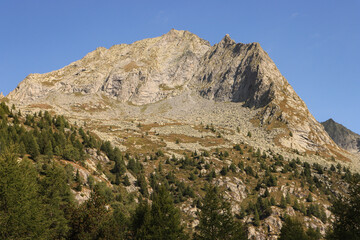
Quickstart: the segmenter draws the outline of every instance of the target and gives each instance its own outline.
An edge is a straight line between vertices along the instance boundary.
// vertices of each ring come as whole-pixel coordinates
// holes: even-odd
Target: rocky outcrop
[[[360,153],[360,135],[353,132],[342,125],[336,122],[332,119],[330,119],[326,121],[321,123],[324,127],[326,131],[335,142],[341,147],[348,151],[355,153]]]
[[[235,43],[227,34],[220,42],[212,47],[204,56],[200,65],[201,67],[197,73],[195,80],[201,95],[209,99],[213,99],[217,101],[221,101],[244,102],[246,106],[259,108],[267,105],[274,97],[274,89],[275,85],[273,81],[277,81],[279,85],[284,85],[285,80],[277,69],[275,65],[258,43],[247,44]]]
[[[9,94],[9,98],[19,101],[28,102],[44,96],[58,92],[92,94],[96,93],[103,94],[116,99],[122,102],[131,102],[138,105],[152,103],[177,93],[181,91],[191,79],[195,71],[198,69],[201,58],[210,47],[208,42],[189,32],[185,31],[181,31],[171,30],[170,32],[160,37],[142,40],[129,45],[126,44],[116,45],[109,49],[103,48],[99,48],[88,54],[82,59],[71,64],[59,70],[44,74],[31,74],[22,82],[18,86],[14,91]]]

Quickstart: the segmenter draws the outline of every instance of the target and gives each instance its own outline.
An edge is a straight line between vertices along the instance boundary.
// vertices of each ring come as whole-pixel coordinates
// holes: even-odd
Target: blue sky
[[[214,44],[219,42],[227,32],[235,41],[244,43],[257,42],[267,51],[280,70],[307,105],[317,120],[322,121],[332,118],[354,131],[360,134],[360,92],[360,0],[332,1],[308,0],[298,1],[281,0],[227,1],[198,1],[194,0],[170,1],[152,1],[66,0],[57,1],[23,0],[0,0],[0,91],[7,94],[30,73],[42,73],[56,70],[80,58],[100,46],[109,47],[115,44],[129,43],[146,38],[159,36],[167,32],[172,28],[190,31]]]

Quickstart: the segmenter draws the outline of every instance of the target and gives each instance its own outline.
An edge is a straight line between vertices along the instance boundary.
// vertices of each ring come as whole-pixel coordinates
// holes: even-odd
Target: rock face
[[[211,45],[208,42],[189,32],[185,31],[181,31],[171,30],[170,32],[160,37],[142,40],[129,45],[126,44],[116,45],[108,49],[101,47],[88,54],[82,59],[71,64],[59,70],[44,74],[30,74],[14,91],[9,94],[10,98],[19,101],[31,102],[31,101],[49,94],[59,92],[92,94],[97,93],[101,93],[116,99],[122,102],[129,102],[139,105],[153,103],[182,90],[191,79],[195,71],[198,69],[201,57],[207,52]]]
[[[162,36],[150,39],[146,39],[129,44],[116,45],[108,49],[100,47],[83,58],[57,71],[43,74],[31,74],[23,81],[7,96],[10,100],[21,106],[28,106],[36,104],[61,105],[55,98],[60,94],[67,94],[66,97],[77,96],[91,96],[92,100],[107,98],[114,99],[119,103],[129,103],[141,106],[158,102],[182,94],[197,94],[210,101],[239,103],[239,107],[248,107],[259,111],[256,119],[249,119],[269,130],[276,128],[282,128],[285,134],[278,139],[276,143],[286,148],[313,152],[338,150],[337,146],[309,112],[305,104],[281,74],[274,63],[258,43],[244,44],[235,42],[227,35],[217,44],[212,46],[206,41],[187,31],[172,30]],[[75,102],[73,106],[60,106],[68,113],[82,105]],[[102,103],[95,108],[108,109],[115,106],[106,106]]]
[[[348,151],[355,153],[360,153],[360,135],[353,132],[342,125],[336,122],[332,119],[330,119],[326,121],[321,123],[324,127],[327,132],[334,141],[341,147]]]
[[[227,34],[221,42],[213,46],[204,56],[200,64],[201,67],[196,74],[194,79],[197,84],[201,95],[209,99],[220,101],[245,102],[246,106],[259,108],[267,105],[275,96],[275,85],[273,81],[275,79],[279,85],[284,85],[286,81],[281,75],[272,61],[258,43],[247,44],[235,43]]]

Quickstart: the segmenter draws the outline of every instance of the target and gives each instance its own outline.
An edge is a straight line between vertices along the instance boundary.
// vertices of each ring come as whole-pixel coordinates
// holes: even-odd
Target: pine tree
[[[33,159],[35,159],[40,155],[39,148],[39,147],[35,138],[33,134],[29,133],[28,133],[25,135],[24,142],[27,153],[29,153]]]
[[[44,153],[50,160],[53,156],[53,149],[51,141],[47,141],[45,146]]]
[[[270,193],[267,187],[266,190],[263,196],[264,197],[266,198],[270,196]]]
[[[253,224],[256,226],[260,226],[260,219],[257,207],[255,208],[254,217]]]
[[[288,192],[286,196],[286,202],[287,204],[291,204],[291,200],[289,192]]]
[[[276,204],[276,202],[274,198],[274,197],[271,197],[270,201],[270,205],[273,206],[277,205]]]
[[[130,186],[131,184],[129,180],[129,177],[126,175],[125,175],[123,183],[125,186]]]
[[[288,218],[285,219],[285,223],[281,229],[279,240],[303,240],[308,239],[306,234],[305,233],[304,228],[302,223],[295,219],[292,219],[288,217]]]
[[[197,227],[197,232],[194,239],[247,239],[247,235],[241,223],[235,221],[231,211],[231,207],[229,203],[223,197],[218,191],[217,187],[211,186],[207,188],[205,197],[202,201],[201,211],[199,213],[199,224]]]
[[[18,157],[12,153],[12,150],[4,150],[4,151],[0,158],[0,239],[44,239],[49,238],[49,220],[46,215],[45,208],[38,193],[39,187],[37,181],[37,174],[32,164],[27,160],[18,161]]]
[[[332,227],[334,229],[327,234],[326,239],[332,240],[339,239],[360,239],[360,181],[356,180],[350,183],[349,192],[348,196],[339,198],[334,200],[332,208],[332,211],[335,217]]]
[[[293,207],[295,211],[296,210],[299,211],[300,210],[300,206],[298,201],[299,200],[295,199]]]
[[[54,164],[47,167],[43,177],[40,182],[41,186],[40,191],[41,196],[43,196],[45,205],[46,212],[51,222],[50,228],[51,234],[51,239],[62,239],[66,238],[69,229],[67,217],[65,213],[69,211],[73,206],[73,197],[70,191],[70,188],[67,184],[66,174],[63,168]]]
[[[147,202],[140,199],[140,202],[135,210],[135,212],[132,216],[131,224],[131,228],[132,234],[134,239],[142,240],[143,239],[151,239],[150,227],[152,218],[151,217],[150,207],[148,203]]]
[[[79,240],[86,239],[114,239],[114,235],[117,234],[114,227],[114,230],[109,229],[109,224],[112,224],[112,218],[110,212],[107,210],[105,198],[95,189],[91,194],[89,199],[78,208],[77,208],[72,211],[72,215],[70,223],[71,231],[69,239]]]
[[[313,198],[311,193],[310,192],[307,198],[308,203],[309,202],[313,202]]]
[[[80,191],[82,190],[83,180],[79,172],[79,170],[77,170],[75,177],[75,182],[77,183],[76,190],[76,191]]]
[[[282,208],[286,208],[287,204],[287,203],[283,195],[282,195],[280,203],[280,207]]]
[[[151,215],[152,219],[151,221],[150,230],[152,237],[151,239],[167,240],[176,239],[185,239],[186,237],[184,232],[184,228],[181,223],[180,212],[175,206],[172,198],[169,192],[165,187],[161,185],[156,190],[153,194],[152,197],[153,202],[151,208]]]

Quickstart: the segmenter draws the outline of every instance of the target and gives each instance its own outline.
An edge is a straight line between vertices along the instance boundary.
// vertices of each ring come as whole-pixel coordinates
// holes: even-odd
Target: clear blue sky
[[[146,38],[159,36],[174,28],[180,30],[188,30],[207,40],[212,44],[220,41],[227,32],[235,41],[244,43],[257,42],[267,51],[280,70],[308,106],[312,114],[321,122],[331,117],[356,132],[360,133],[360,0],[332,1],[309,0],[297,1],[282,0],[226,1],[200,1],[192,0],[170,1],[153,1],[66,0],[56,1],[42,0],[0,0],[0,91],[7,94],[30,73],[43,73],[58,69],[80,58],[100,46],[109,47],[115,44],[128,43]]]

